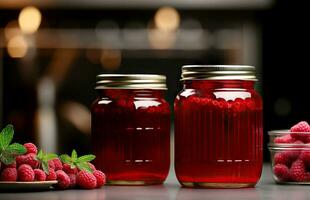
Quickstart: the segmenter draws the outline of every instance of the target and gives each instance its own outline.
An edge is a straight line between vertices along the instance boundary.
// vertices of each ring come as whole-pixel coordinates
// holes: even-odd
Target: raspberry
[[[16,163],[14,160],[14,162],[8,165],[6,165],[2,163],[2,169],[9,168],[16,168]]]
[[[26,164],[30,165],[33,169],[37,168],[39,164],[39,162],[40,161],[36,160],[36,154],[32,153],[29,153],[29,154],[17,156],[16,159],[17,166],[21,166],[22,164]]]
[[[298,141],[302,141],[304,143],[309,143],[310,141],[310,134],[308,133],[304,133],[298,132],[300,133],[296,132],[298,133],[291,133],[291,137]]]
[[[62,167],[62,163],[59,158],[57,158],[53,159],[53,160],[55,167],[56,172],[58,170],[62,170],[63,166]]]
[[[74,174],[68,174],[68,175],[70,179],[70,184],[69,188],[74,188],[76,185],[76,175]]]
[[[310,172],[306,172],[305,181],[308,182],[310,181]]]
[[[18,171],[18,180],[23,181],[28,181],[26,182],[33,181],[35,177],[35,176],[34,172],[31,166],[27,164],[23,164],[19,166]]]
[[[65,189],[69,187],[70,185],[70,179],[68,175],[62,170],[60,170],[56,171],[56,172],[58,184],[55,186],[60,189]]]
[[[95,187],[99,188],[105,184],[106,182],[106,178],[105,174],[101,171],[99,170],[95,170],[93,173],[93,174],[96,178],[97,182],[97,186]]]
[[[0,176],[0,180],[3,181],[11,181],[15,182],[17,179],[17,172],[16,168],[7,168],[3,169]]]
[[[305,121],[302,121],[300,122],[292,127],[291,127],[290,131],[293,132],[310,132],[310,128],[309,124]]]
[[[54,162],[52,161],[54,160],[49,160],[48,162],[49,168],[54,169],[56,171]]]
[[[303,161],[307,167],[310,167],[310,151],[302,151],[300,154],[299,159]]]
[[[288,167],[286,165],[280,164],[278,164],[274,166],[273,171],[276,177],[281,181],[285,181],[289,180],[290,176],[290,172]]]
[[[304,164],[302,160],[296,160],[292,165],[290,169],[290,178],[294,181],[298,182],[302,182],[306,180],[306,169]]]
[[[245,101],[247,108],[251,110],[255,109],[255,105],[256,107],[255,102],[252,98],[246,98]]]
[[[296,140],[293,138],[292,138],[290,134],[288,134],[286,135],[274,138],[274,143],[294,143]]]
[[[92,163],[88,163],[89,167],[91,168],[93,172],[97,169],[95,167]]]
[[[283,164],[289,167],[298,157],[300,153],[299,151],[282,151],[284,152],[279,152],[275,153],[274,158],[274,162],[275,166],[277,164]]]
[[[76,167],[72,169],[70,165],[65,163],[64,165],[63,163],[63,171],[67,173],[68,174],[77,174],[78,170]]]
[[[77,185],[81,187],[81,188],[90,189],[96,188],[97,184],[97,182],[96,177],[92,174],[84,170],[80,171],[77,175],[76,180]]]
[[[25,143],[23,146],[27,149],[27,153],[26,154],[32,153],[37,154],[37,147],[32,143]]]
[[[232,107],[235,112],[241,112],[245,111],[246,107],[246,104],[245,104],[243,99],[239,98],[237,98],[233,101],[235,102],[233,103]]]
[[[221,98],[219,98],[217,99],[218,103],[218,107],[221,109],[225,109],[228,108],[228,105],[225,99]]]
[[[54,171],[55,170],[50,168],[49,171],[49,173],[46,178],[47,181],[52,180],[56,180],[57,178],[56,172]]]
[[[46,175],[44,171],[40,169],[34,169],[35,176],[35,180],[38,181],[45,181],[46,179]]]
[[[291,127],[290,131],[292,132],[291,135],[294,139],[304,141],[302,142],[306,143],[310,142],[310,134],[307,132],[310,132],[310,128],[309,124],[305,121],[302,121],[292,127]]]

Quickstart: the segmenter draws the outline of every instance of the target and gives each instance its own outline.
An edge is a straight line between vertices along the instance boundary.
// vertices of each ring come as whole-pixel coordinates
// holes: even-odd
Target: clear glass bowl
[[[269,136],[269,143],[268,147],[271,155],[271,167],[273,175],[274,180],[278,183],[287,184],[310,184],[310,132],[291,132],[288,130],[274,130],[268,132]]]

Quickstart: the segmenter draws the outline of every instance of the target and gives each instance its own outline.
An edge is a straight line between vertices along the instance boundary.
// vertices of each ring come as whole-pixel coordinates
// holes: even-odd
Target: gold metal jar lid
[[[167,90],[166,83],[166,76],[162,75],[148,74],[101,74],[96,76],[96,85],[95,89],[144,89],[163,90]]]
[[[182,66],[182,75],[181,81],[188,80],[242,80],[257,81],[255,73],[255,67],[253,66],[241,65],[184,65],[186,66]]]

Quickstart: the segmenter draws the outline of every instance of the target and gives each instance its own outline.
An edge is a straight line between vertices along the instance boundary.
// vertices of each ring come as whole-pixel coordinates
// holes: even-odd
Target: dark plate
[[[0,181],[0,190],[15,191],[29,191],[48,190],[52,188],[52,185],[57,184],[57,183],[56,179],[55,181],[44,181],[26,182],[14,182]]]

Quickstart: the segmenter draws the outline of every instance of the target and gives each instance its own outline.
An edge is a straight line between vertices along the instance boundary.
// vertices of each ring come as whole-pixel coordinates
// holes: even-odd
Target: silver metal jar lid
[[[96,85],[95,89],[146,89],[163,90],[167,90],[166,83],[166,76],[162,75],[148,74],[101,74],[96,76]]]
[[[182,75],[181,81],[188,80],[242,80],[257,81],[255,73],[255,67],[253,66],[241,65],[184,65],[186,66],[182,66]]]

